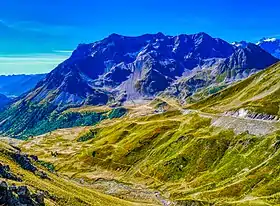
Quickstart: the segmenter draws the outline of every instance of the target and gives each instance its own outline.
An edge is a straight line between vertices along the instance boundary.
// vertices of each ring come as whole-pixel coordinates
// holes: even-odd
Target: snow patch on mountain
[[[274,38],[275,37],[271,38],[264,38],[260,40],[257,44],[259,46],[266,51],[271,54],[275,57],[279,59],[280,59],[280,39]]]
[[[236,47],[246,48],[248,44],[246,41],[241,41],[239,42],[233,42],[232,45]]]
[[[256,43],[258,44],[256,45],[259,45],[263,42],[274,42],[278,40],[275,38],[265,38],[260,41]]]

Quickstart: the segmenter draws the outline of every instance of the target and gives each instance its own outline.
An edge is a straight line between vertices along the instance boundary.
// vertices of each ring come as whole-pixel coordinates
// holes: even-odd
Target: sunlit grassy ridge
[[[191,106],[190,108],[199,109],[210,112],[222,112],[234,109],[243,108],[260,113],[263,113],[275,115],[279,115],[280,93],[280,63],[276,63],[278,64],[273,65],[267,69],[255,74],[248,78],[236,84],[201,101]]]
[[[0,141],[0,162],[10,166],[12,172],[21,178],[24,182],[17,182],[5,179],[0,179],[1,180],[7,181],[11,184],[14,183],[17,185],[26,185],[30,190],[34,192],[38,191],[44,191],[47,195],[45,201],[46,205],[63,205],[61,206],[70,205],[78,205],[76,206],[88,205],[105,206],[103,205],[113,206],[117,205],[121,206],[134,205],[146,205],[144,204],[138,204],[125,201],[106,195],[97,192],[89,187],[84,185],[78,184],[69,179],[64,178],[60,175],[53,174],[46,171],[46,172],[50,179],[42,179],[38,176],[29,171],[22,169],[12,158],[9,154],[16,152],[14,148],[11,147],[5,143]],[[45,167],[41,167],[42,171]],[[39,164],[35,166],[40,167]]]
[[[190,204],[194,202],[198,205],[207,205],[212,204],[223,205],[227,204],[232,205],[270,205],[280,204],[280,175],[280,152],[279,148],[280,134],[277,132],[267,136],[255,136],[244,133],[237,135],[232,131],[211,126],[211,119],[195,114],[183,115],[178,109],[169,109],[167,112],[136,117],[130,114],[120,119],[113,120],[107,120],[91,128],[78,128],[70,130],[59,130],[51,134],[25,142],[22,146],[24,150],[37,155],[46,161],[53,163],[57,171],[70,177],[91,182],[97,179],[115,179],[119,181],[145,185],[162,192],[165,197],[183,204]],[[57,157],[50,156],[53,151],[59,152]],[[159,102],[153,102],[152,106],[163,104]]]

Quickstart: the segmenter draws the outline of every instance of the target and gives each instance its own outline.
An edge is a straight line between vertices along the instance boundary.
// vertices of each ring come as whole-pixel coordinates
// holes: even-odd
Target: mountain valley
[[[113,34],[100,41],[88,44],[80,44],[68,59],[60,64],[48,74],[30,77],[26,77],[16,82],[28,82],[27,86],[15,91],[3,81],[0,87],[0,106],[4,101],[0,117],[0,204],[5,204],[4,200],[18,204],[41,205],[138,205],[189,206],[212,205],[280,205],[279,175],[280,152],[279,148],[280,134],[279,92],[280,64],[275,54],[265,49],[262,44],[242,43],[231,44],[221,39],[212,37],[205,33],[171,36],[158,33],[132,37]],[[6,92],[2,92],[1,88],[11,88]],[[18,96],[11,100],[10,96]]]

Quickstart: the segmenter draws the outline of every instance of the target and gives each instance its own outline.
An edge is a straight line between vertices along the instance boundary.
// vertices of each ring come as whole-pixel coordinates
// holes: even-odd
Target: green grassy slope
[[[34,162],[35,165],[41,170],[45,171],[49,178],[50,179],[42,179],[37,175],[27,170],[22,168],[18,163],[16,163],[11,155],[17,152],[14,148],[1,141],[0,142],[0,163],[5,165],[9,165],[11,172],[22,179],[24,181],[20,182],[5,179],[0,177],[0,181],[3,180],[9,183],[9,185],[13,184],[13,183],[19,186],[24,185],[28,187],[31,192],[42,191],[45,193],[45,204],[47,205],[62,205],[60,206],[75,205],[80,206],[85,205],[89,205],[103,206],[105,205],[112,206],[119,205],[117,206],[140,205],[146,205],[144,204],[138,204],[129,202],[122,200],[106,195],[97,192],[89,187],[77,183],[60,175],[54,174],[45,170],[47,169]]]
[[[120,182],[145,185],[160,192],[170,200],[184,204],[208,205],[212,204],[221,205],[273,205],[280,204],[280,152],[279,148],[280,134],[277,132],[264,137],[250,135],[246,133],[236,135],[233,131],[211,126],[211,119],[202,117],[197,114],[182,115],[180,111],[171,108],[166,113],[134,117],[129,114],[124,118],[113,121],[108,120],[89,129],[82,129],[62,130],[24,142],[21,146],[24,150],[37,155],[44,160],[52,163],[57,171],[72,178],[82,179],[88,182],[93,182],[97,179],[114,179]],[[54,150],[58,153],[56,158],[51,155]],[[88,137],[81,140],[81,136]]]
[[[90,108],[71,108],[71,106],[65,106],[65,108],[59,108],[56,106],[46,103],[34,104],[30,103],[20,102],[21,103],[16,103],[10,106],[11,107],[0,114],[0,134],[7,136],[12,136],[18,138],[25,139],[29,137],[39,135],[61,128],[69,128],[77,126],[90,126],[96,124],[105,119],[112,118],[118,118],[126,114],[126,110],[123,108],[114,108],[116,109],[109,108],[97,110],[90,110]]]
[[[207,98],[197,103],[190,106],[189,108],[196,109],[201,109],[205,111],[212,112],[223,112],[229,110],[241,108],[245,108],[252,111],[259,113],[264,113],[274,115],[279,115],[280,93],[280,63],[278,63],[242,81]]]

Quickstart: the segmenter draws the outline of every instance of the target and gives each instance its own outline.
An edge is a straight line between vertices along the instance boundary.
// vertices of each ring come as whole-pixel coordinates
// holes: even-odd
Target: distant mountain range
[[[244,78],[277,62],[277,59],[257,45],[249,43],[241,46],[231,44],[221,39],[212,37],[205,33],[201,33],[189,35],[168,36],[161,33],[149,34],[136,37],[129,37],[113,34],[102,40],[91,44],[80,44],[72,54],[70,58],[60,64],[52,71],[29,92],[24,95],[6,111],[0,115],[0,130],[10,130],[15,123],[17,128],[13,135],[24,132],[28,127],[32,127],[42,121],[46,122],[49,114],[60,112],[70,107],[78,107],[84,105],[102,105],[106,104],[117,105],[129,100],[152,98],[161,93],[165,95],[173,96],[183,101],[200,91],[211,86],[223,87],[223,86]],[[27,124],[17,124],[18,119],[23,119]],[[31,107],[34,115],[29,113]],[[34,125],[29,123],[34,121]]]
[[[264,50],[272,55],[277,58],[280,59],[280,39],[274,38],[263,38],[257,42],[256,45],[260,46]],[[231,44],[237,47],[241,47],[245,48],[248,44],[248,42],[244,41],[240,41],[242,42],[234,42]]]
[[[23,94],[33,89],[39,81],[41,81],[45,76],[45,74],[37,74],[35,75],[0,75],[0,110],[5,106],[14,101],[16,97],[18,97]]]
[[[12,100],[12,99],[5,96],[6,95],[0,94],[0,110],[13,101]]]
[[[277,58],[280,59],[280,39],[274,38],[264,38],[260,40],[257,44],[258,45],[265,50]]]
[[[0,94],[3,94],[9,97],[16,97],[22,95],[22,94],[27,92],[34,88],[38,82],[42,80],[46,75],[47,74],[37,74],[33,75],[0,75]]]

